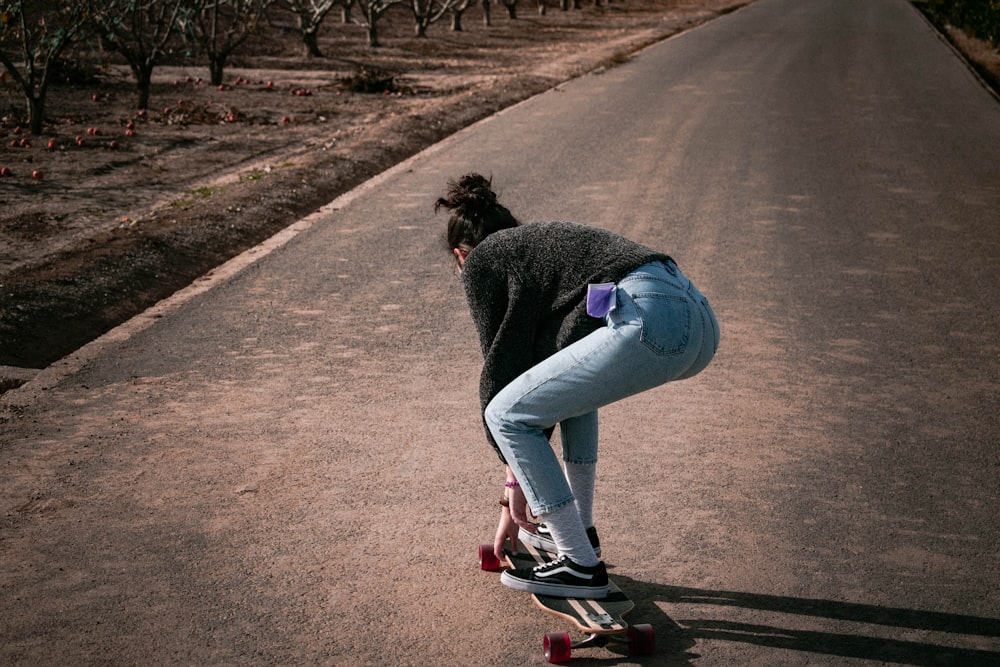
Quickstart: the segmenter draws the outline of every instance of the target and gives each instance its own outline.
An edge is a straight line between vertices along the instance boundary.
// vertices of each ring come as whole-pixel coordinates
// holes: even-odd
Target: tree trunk
[[[214,86],[218,86],[223,83],[223,79],[225,63],[225,55],[209,55],[210,83]]]
[[[418,18],[415,23],[415,37],[420,38],[427,38],[427,20],[423,18]]]
[[[136,78],[138,94],[138,109],[148,109],[149,105],[151,86],[151,78],[153,69],[152,65],[147,67],[142,67],[132,70]]]
[[[44,87],[35,95],[29,94],[27,98],[29,113],[29,130],[31,134],[37,136],[42,134],[43,129],[45,98],[46,91]]]
[[[491,26],[491,11],[490,0],[482,0],[483,13],[484,21],[484,25],[488,27]]]
[[[508,18],[512,20],[517,20],[516,0],[502,0],[508,14]]]
[[[367,29],[367,42],[369,47],[374,48],[379,47],[378,33],[375,20],[374,19],[369,22]]]
[[[451,27],[451,31],[456,32],[462,32],[462,26],[461,22],[462,18],[462,12],[457,11],[453,11],[452,14]]]
[[[310,30],[303,30],[302,34],[306,57],[320,58],[324,57],[318,46],[318,26]]]
[[[547,9],[546,4],[546,0],[538,0],[537,4],[538,12],[539,16],[545,16]]]

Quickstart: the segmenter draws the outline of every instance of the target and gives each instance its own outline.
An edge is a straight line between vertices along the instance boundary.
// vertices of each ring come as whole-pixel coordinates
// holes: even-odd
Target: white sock
[[[575,500],[580,519],[586,529],[593,526],[593,510],[596,476],[596,463],[588,464],[579,464],[564,462],[565,474]]]
[[[571,503],[543,517],[544,522],[550,531],[557,548],[558,554],[567,556],[575,563],[582,566],[588,567],[597,565],[600,561],[591,545],[576,505]]]

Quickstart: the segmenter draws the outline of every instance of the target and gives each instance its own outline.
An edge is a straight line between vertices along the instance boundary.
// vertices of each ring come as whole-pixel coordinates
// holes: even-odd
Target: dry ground
[[[325,59],[303,58],[297,35],[273,31],[232,60],[222,88],[206,85],[207,67],[174,62],[156,70],[151,107],[143,117],[135,108],[136,92],[124,69],[116,69],[83,83],[58,85],[50,92],[44,136],[17,134],[23,103],[14,88],[0,89],[0,164],[14,173],[0,182],[0,391],[17,385],[42,368],[382,170],[475,121],[576,75],[620,62],[641,47],[745,4],[744,0],[629,0],[571,11],[552,9],[543,17],[523,5],[515,22],[495,8],[491,27],[484,26],[480,9],[467,11],[461,33],[436,24],[426,39],[412,38],[409,14],[401,10],[385,18],[380,49],[364,47],[361,29],[329,19],[320,41]],[[952,32],[962,49],[1000,73],[998,52]],[[347,81],[362,69],[383,73],[384,90],[356,93]],[[31,147],[11,146],[26,137]]]

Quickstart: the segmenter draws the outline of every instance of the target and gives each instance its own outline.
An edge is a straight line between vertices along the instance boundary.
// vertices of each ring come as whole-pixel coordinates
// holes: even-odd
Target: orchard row
[[[393,6],[411,10],[417,37],[425,37],[428,26],[450,16],[452,31],[461,31],[461,14],[474,5],[482,6],[485,25],[490,25],[490,0],[77,0],[73,2],[34,3],[20,2],[0,4],[0,63],[4,68],[0,82],[21,90],[26,100],[30,133],[41,135],[47,89],[70,60],[111,51],[128,65],[137,86],[137,109],[147,109],[154,67],[180,55],[207,63],[211,86],[221,86],[227,61],[252,37],[266,36],[269,31],[298,32],[308,56],[322,56],[317,36],[320,26],[335,7],[340,8],[342,22],[363,26],[369,47],[378,47],[378,23]],[[500,0],[511,19],[516,18],[516,0]],[[560,0],[562,8],[579,7],[580,0]],[[95,63],[70,62],[71,66],[86,70]],[[536,0],[540,13],[544,13],[546,0]]]

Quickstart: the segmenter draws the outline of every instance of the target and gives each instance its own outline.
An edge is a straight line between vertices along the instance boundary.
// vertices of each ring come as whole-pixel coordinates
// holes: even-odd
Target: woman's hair
[[[443,206],[451,212],[447,227],[447,242],[450,248],[454,249],[464,244],[474,248],[488,236],[496,231],[515,227],[520,224],[507,209],[497,201],[497,197],[491,187],[491,180],[473,172],[455,180],[449,181],[447,195],[438,199],[435,204],[435,213]]]

